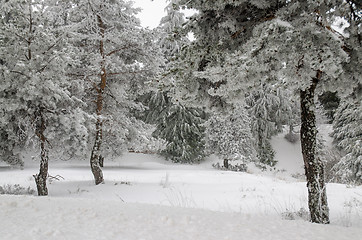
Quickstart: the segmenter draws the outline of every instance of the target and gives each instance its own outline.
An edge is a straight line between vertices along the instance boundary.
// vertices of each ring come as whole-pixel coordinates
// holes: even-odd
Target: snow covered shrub
[[[295,143],[299,140],[299,135],[292,132],[288,132],[290,133],[287,133],[284,137],[287,141],[294,144]]]
[[[236,160],[229,162],[226,165],[225,163],[225,159],[224,162],[220,164],[219,162],[212,164],[213,167],[217,169],[223,170],[227,170],[239,172],[247,172],[248,168],[247,169],[247,164],[245,163],[241,160]]]
[[[302,207],[297,211],[286,211],[281,214],[282,215],[282,219],[289,220],[295,220],[302,219],[306,221],[310,221],[310,218],[309,213],[306,209]]]
[[[33,195],[37,192],[36,191],[29,187],[27,188],[23,187],[18,184],[13,184],[15,185],[6,184],[8,185],[0,186],[0,194],[17,195]]]
[[[256,157],[255,146],[255,142],[250,129],[250,120],[244,108],[232,109],[230,113],[214,113],[209,119],[207,123],[206,138],[208,148],[210,152],[215,154],[223,160],[223,164],[218,163],[213,166],[217,168],[227,169],[237,171],[246,171],[246,163],[255,161]]]

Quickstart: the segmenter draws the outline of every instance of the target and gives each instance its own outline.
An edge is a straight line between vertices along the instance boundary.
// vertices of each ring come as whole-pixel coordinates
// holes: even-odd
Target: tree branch
[[[19,74],[24,76],[30,79],[30,76],[27,75],[21,72],[12,70],[11,72],[10,70],[10,72]]]
[[[119,51],[127,49],[131,47],[135,47],[138,45],[136,44],[130,44],[128,45],[127,45],[123,47],[119,48],[109,52],[109,53],[106,54],[106,56],[110,56],[115,53],[119,52]]]
[[[108,73],[107,75],[111,76],[125,74],[131,74],[146,73],[152,71],[150,70],[140,70],[138,71],[130,71],[122,72]]]

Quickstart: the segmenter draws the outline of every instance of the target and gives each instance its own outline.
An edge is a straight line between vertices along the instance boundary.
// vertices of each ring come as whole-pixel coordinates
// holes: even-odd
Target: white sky
[[[166,0],[152,0],[154,1],[148,0],[133,0],[135,4],[134,3],[134,7],[139,7],[143,9],[141,13],[138,14],[138,18],[139,17],[141,21],[141,25],[144,27],[150,27],[151,29],[157,27],[162,17],[166,15],[165,11],[164,10],[167,5],[167,4]]]

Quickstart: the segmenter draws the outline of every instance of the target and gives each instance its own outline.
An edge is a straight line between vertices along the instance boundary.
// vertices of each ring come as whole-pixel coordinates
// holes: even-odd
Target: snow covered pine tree
[[[96,0],[82,0],[74,2],[74,6],[70,14],[70,18],[74,25],[74,40],[82,50],[78,57],[81,63],[78,69],[74,70],[73,76],[85,79],[88,83],[89,94],[95,103],[95,138],[90,160],[90,164],[96,186],[104,181],[100,163],[107,150],[122,149],[122,146],[136,129],[130,130],[136,121],[130,113],[130,109],[138,107],[133,101],[136,96],[144,91],[144,83],[148,77],[152,77],[159,66],[159,53],[154,45],[153,35],[147,30],[141,28],[139,20],[134,15],[139,11],[132,7],[132,1]]]
[[[154,137],[160,138],[166,141],[166,148],[161,151],[161,154],[171,161],[183,163],[193,163],[203,161],[205,154],[204,127],[202,126],[205,116],[204,112],[199,108],[185,105],[172,98],[170,92],[174,92],[172,81],[172,77],[168,72],[173,61],[183,46],[189,44],[187,37],[181,34],[182,25],[185,21],[184,14],[178,11],[176,7],[177,0],[171,0],[166,8],[167,15],[161,19],[160,25],[157,29],[159,36],[158,42],[166,62],[165,67],[165,72],[162,73],[158,80],[156,92],[152,92],[146,95],[143,101],[148,107],[144,114],[144,119],[149,123],[156,124],[156,129],[153,133]]]
[[[40,146],[40,172],[34,176],[39,196],[48,195],[46,181],[48,176],[49,148],[51,142],[59,144],[60,139],[51,135],[49,130],[56,124],[60,122],[60,117],[66,118],[71,122],[71,116],[65,114],[71,110],[76,100],[69,90],[74,82],[66,78],[65,69],[67,65],[65,48],[62,46],[64,37],[63,32],[52,25],[56,20],[50,6],[54,1],[25,0],[27,1],[12,0],[8,1],[0,1],[0,43],[1,75],[3,83],[1,85],[0,102],[2,111],[1,132],[7,127],[6,135],[12,146],[7,150],[12,151],[18,147]]]
[[[208,118],[206,134],[207,144],[210,152],[215,154],[223,159],[223,168],[235,171],[247,171],[247,164],[251,162],[255,162],[256,156],[257,154],[255,150],[255,141],[250,128],[250,119],[244,107],[242,107],[235,109],[225,109],[225,112],[218,112]],[[220,164],[217,164],[213,167],[220,168]]]
[[[317,130],[315,126],[314,101],[315,91],[322,89],[343,90],[346,84],[355,85],[361,80],[357,78],[343,76],[354,74],[356,71],[344,71],[345,66],[350,66],[348,60],[351,55],[344,51],[344,37],[335,32],[331,27],[333,16],[326,15],[337,13],[329,10],[343,7],[341,1],[316,2],[295,0],[289,1],[238,1],[232,0],[211,2],[182,0],[179,4],[198,10],[198,14],[191,18],[187,26],[195,35],[196,39],[185,52],[180,64],[191,66],[191,71],[198,72],[197,77],[185,82],[186,78],[178,77],[178,87],[183,88],[185,97],[197,99],[206,94],[202,82],[208,81],[210,87],[206,91],[226,97],[235,102],[244,92],[266,83],[272,83],[299,91],[301,110],[301,141],[308,191],[308,203],[312,222],[325,224],[329,222],[329,214],[324,177],[324,163],[316,156],[316,138]]]
[[[349,101],[342,104],[340,106],[335,113],[335,118],[333,124],[333,131],[332,135],[336,145],[344,154],[344,155],[336,165],[332,169],[338,181],[351,184],[362,184],[362,103],[361,85],[360,88],[356,90],[354,96],[350,97],[353,100],[348,99]]]

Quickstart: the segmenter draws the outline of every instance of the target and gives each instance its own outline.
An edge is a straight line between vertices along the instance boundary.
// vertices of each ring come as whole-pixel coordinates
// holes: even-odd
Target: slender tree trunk
[[[101,115],[102,115],[103,105],[103,96],[107,81],[107,73],[105,63],[104,40],[104,36],[105,28],[104,24],[100,15],[97,15],[98,25],[101,39],[99,45],[99,51],[102,58],[101,65],[101,80],[99,86],[95,89],[97,90],[96,109],[97,118],[96,127],[96,137],[94,145],[92,151],[90,162],[92,172],[94,176],[96,186],[97,185],[104,182],[103,175],[102,171],[100,167],[100,159],[102,159],[101,152],[101,147],[103,140],[103,136],[102,132],[103,122]]]
[[[96,137],[94,145],[92,151],[90,162],[91,169],[94,176],[95,184],[97,185],[104,182],[103,175],[102,171],[99,164],[99,160],[101,157],[101,147],[100,149],[102,142],[102,122],[99,117],[97,120],[96,127]]]
[[[314,102],[314,93],[321,76],[321,72],[318,71],[309,88],[300,92],[301,114],[301,144],[307,182],[308,192],[308,202],[311,219],[312,222],[316,223],[329,224],[329,210],[327,200],[324,170],[324,164],[316,155],[316,137],[317,133],[316,124],[316,120],[314,110],[315,105]]]
[[[43,114],[43,110],[42,108],[37,111],[35,118],[36,116],[36,134],[38,137],[40,141],[41,153],[41,157],[39,174],[34,175],[38,193],[39,196],[44,196],[48,195],[48,190],[46,184],[46,182],[48,174],[48,152],[46,148],[46,139],[44,135],[44,131],[46,130],[46,126],[45,121]]]

